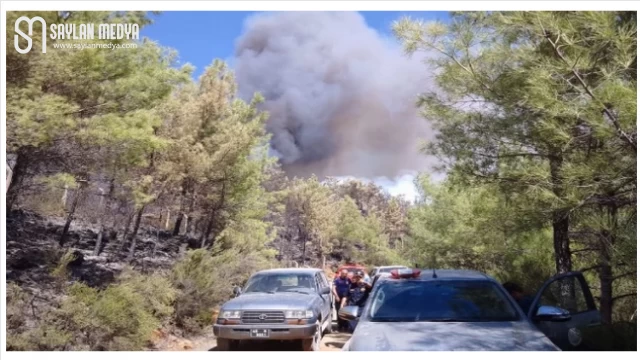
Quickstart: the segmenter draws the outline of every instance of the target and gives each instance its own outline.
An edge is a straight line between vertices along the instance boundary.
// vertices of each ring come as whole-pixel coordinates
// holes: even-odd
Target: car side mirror
[[[345,306],[339,310],[338,315],[339,318],[345,320],[354,320],[358,318],[360,314],[359,315],[360,309],[356,306]]]
[[[543,305],[538,308],[532,320],[539,321],[547,321],[558,322],[567,321],[571,319],[570,313],[566,310],[558,307],[550,306]]]
[[[321,295],[327,295],[331,293],[331,288],[329,287],[323,287],[320,292]]]
[[[233,290],[234,296],[236,297],[240,296],[241,292],[242,294],[242,290],[239,286],[235,286]]]

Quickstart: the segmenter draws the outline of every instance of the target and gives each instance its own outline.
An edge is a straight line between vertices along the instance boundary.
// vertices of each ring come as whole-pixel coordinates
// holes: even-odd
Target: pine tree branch
[[[623,131],[616,116],[612,113],[608,107],[603,104],[595,95],[582,77],[575,68],[575,66],[572,67],[562,52],[558,43],[560,36],[554,42],[551,38],[551,32],[544,29],[544,25],[540,24],[544,36],[547,41],[553,48],[556,55],[561,60],[568,66],[571,68],[571,71],[587,94],[595,101],[601,104],[604,112],[610,120],[615,128],[619,136],[622,138],[637,152],[637,147],[635,143],[627,133]]]
[[[600,268],[602,266],[600,265],[596,265],[592,266],[585,268],[580,269],[579,272],[585,272],[595,270]]]
[[[584,249],[572,250],[571,253],[574,254],[582,252],[598,251],[601,249],[597,248],[582,248]]]
[[[611,278],[612,280],[613,281],[618,280],[618,279],[632,275],[634,275],[638,272],[635,270],[623,274],[617,275]]]
[[[612,302],[614,302],[621,299],[628,297],[637,296],[637,293],[635,292],[631,293],[629,293],[617,296],[612,298]]]

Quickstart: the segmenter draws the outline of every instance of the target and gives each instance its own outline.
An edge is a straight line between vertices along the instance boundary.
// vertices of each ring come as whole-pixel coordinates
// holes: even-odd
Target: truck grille
[[[242,322],[252,324],[268,324],[283,323],[285,320],[284,313],[281,311],[244,311],[242,314]]]

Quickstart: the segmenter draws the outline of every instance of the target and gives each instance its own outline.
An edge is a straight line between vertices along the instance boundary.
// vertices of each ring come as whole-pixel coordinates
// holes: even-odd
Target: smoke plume
[[[260,14],[246,20],[244,34],[237,40],[234,66],[242,97],[249,97],[255,92],[261,92],[266,100],[264,108],[271,113],[267,127],[272,136],[272,150],[290,175],[307,176],[313,173],[319,176],[354,176],[367,178],[384,177],[394,178],[409,172],[427,170],[435,161],[418,152],[419,141],[433,138],[428,122],[419,116],[415,105],[417,94],[435,88],[425,65],[420,59],[406,57],[395,40],[383,38],[374,30],[368,27],[360,14],[347,12],[287,12]]]

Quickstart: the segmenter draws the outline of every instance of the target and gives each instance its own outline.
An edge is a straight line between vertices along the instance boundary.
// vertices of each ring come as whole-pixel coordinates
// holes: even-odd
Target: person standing
[[[343,301],[342,306],[356,306],[361,309],[364,306],[371,291],[372,287],[368,282],[364,281],[364,273],[361,271],[357,271],[352,277],[348,295]],[[351,332],[355,329],[356,321],[352,320],[347,322],[348,326],[348,331]]]
[[[346,300],[349,293],[351,282],[348,277],[348,273],[346,269],[344,269],[340,272],[339,276],[334,279],[333,290],[332,288],[334,299],[334,305],[337,313],[341,309],[342,305]],[[348,329],[348,322],[338,317],[338,331],[342,331]]]

